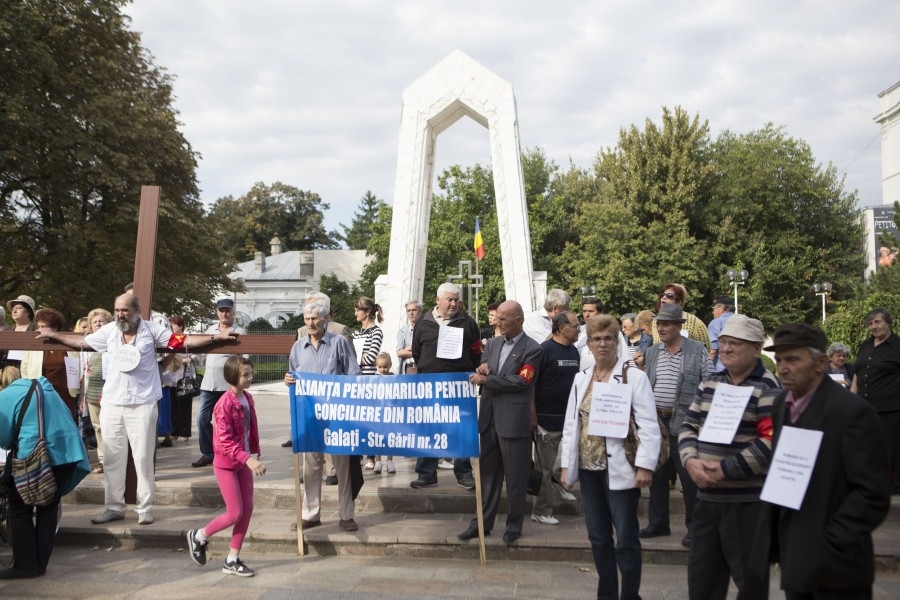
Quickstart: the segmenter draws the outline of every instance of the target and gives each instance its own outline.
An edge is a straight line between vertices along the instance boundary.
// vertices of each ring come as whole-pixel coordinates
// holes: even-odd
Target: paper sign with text
[[[802,504],[812,473],[824,432],[793,427],[783,426],[761,494],[759,499],[775,504],[798,510]]]
[[[749,386],[736,386],[724,383],[718,383],[708,412],[698,436],[698,441],[723,444],[728,444],[732,442],[754,388]]]
[[[616,384],[600,382],[595,382],[592,387],[592,395],[588,435],[618,438],[625,438],[628,434],[631,410],[632,394],[631,384]]]

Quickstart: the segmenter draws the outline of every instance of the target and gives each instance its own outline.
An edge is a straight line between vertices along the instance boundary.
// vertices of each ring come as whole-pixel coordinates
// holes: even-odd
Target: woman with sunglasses
[[[711,347],[707,326],[696,316],[683,310],[687,297],[686,289],[682,285],[675,283],[668,283],[664,287],[658,298],[656,305],[656,313],[663,304],[674,304],[682,309],[685,321],[682,326],[682,335],[704,344],[708,352]],[[660,341],[655,321],[652,326],[653,343],[657,345]]]

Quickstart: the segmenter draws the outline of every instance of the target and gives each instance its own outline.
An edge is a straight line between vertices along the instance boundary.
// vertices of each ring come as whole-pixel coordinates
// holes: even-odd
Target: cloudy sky
[[[659,122],[662,106],[679,106],[709,121],[713,136],[725,129],[743,133],[772,122],[809,143],[819,163],[831,163],[846,176],[846,189],[859,191],[861,207],[882,203],[880,134],[872,118],[881,110],[877,95],[900,80],[900,2],[884,0],[714,1],[573,0],[555,3],[532,0],[458,0],[454,2],[365,0],[136,0],[126,10],[156,63],[175,75],[176,105],[187,139],[202,156],[198,171],[203,201],[209,204],[226,195],[242,196],[256,182],[282,182],[318,193],[332,207],[325,215],[328,229],[349,223],[360,198],[367,191],[392,202],[402,90],[456,48],[460,49],[514,86],[522,148],[540,147],[560,165],[590,166],[599,150],[616,144],[619,129],[649,119]],[[487,130],[465,118],[438,138],[436,173],[453,164],[490,163]]]

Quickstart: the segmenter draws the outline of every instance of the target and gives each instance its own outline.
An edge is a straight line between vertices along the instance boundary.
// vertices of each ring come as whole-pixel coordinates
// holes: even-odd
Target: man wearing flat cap
[[[228,354],[207,354],[206,359],[206,365],[204,375],[201,383],[200,406],[198,417],[198,437],[201,457],[192,463],[193,468],[212,465],[213,458],[212,435],[212,415],[213,409],[220,398],[228,389],[229,385],[224,379],[224,365],[228,358]],[[216,315],[219,322],[210,326],[205,333],[213,340],[236,333],[242,335],[247,333],[244,329],[235,323],[235,307],[234,300],[230,298],[223,298],[216,301]]]
[[[779,326],[774,335],[774,343],[764,349],[774,351],[778,374],[786,391],[766,394],[773,400],[774,447],[795,428],[819,431],[823,434],[809,482],[799,510],[766,503],[774,537],[773,542],[781,567],[781,586],[788,600],[810,600],[820,598],[871,598],[875,569],[872,532],[886,517],[890,504],[887,443],[875,410],[868,403],[828,377],[827,338],[822,331],[804,324]]]
[[[646,538],[671,535],[669,508],[669,483],[676,470],[682,483],[687,534],[682,541],[682,545],[689,546],[691,542],[691,528],[696,489],[691,479],[677,460],[677,439],[687,412],[694,400],[698,386],[712,371],[707,348],[701,342],[682,336],[682,327],[686,319],[681,307],[674,303],[662,303],[655,321],[660,342],[647,348],[644,364],[653,390],[663,443],[669,444],[669,459],[654,472],[650,490],[648,517],[648,526],[640,530],[639,537]]]
[[[714,317],[708,326],[708,330],[711,349],[709,355],[712,362],[714,371],[722,371],[724,367],[718,357],[718,338],[725,324],[734,314],[734,304],[733,299],[729,296],[721,296],[716,299],[711,307]]]
[[[763,505],[759,498],[772,455],[772,424],[771,413],[773,398],[767,392],[780,386],[773,374],[766,370],[760,358],[765,334],[762,322],[737,313],[729,318],[718,337],[720,356],[725,370],[714,373],[701,383],[687,415],[678,441],[679,455],[685,469],[698,487],[692,526],[692,539],[688,570],[689,597],[693,600],[726,599],[730,578],[734,580],[740,599],[766,598],[768,594],[768,566],[763,553],[753,553],[755,533]],[[745,403],[730,440],[703,435],[703,428],[715,421],[709,417],[712,406],[726,402]],[[760,562],[756,569],[749,568],[753,560]]]

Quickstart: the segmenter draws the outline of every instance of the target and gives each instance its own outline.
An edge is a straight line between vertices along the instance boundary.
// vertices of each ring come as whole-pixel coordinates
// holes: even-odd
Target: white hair
[[[329,296],[321,292],[317,291],[310,291],[305,294],[304,305],[307,305],[316,302],[320,303],[325,305],[327,312],[330,313],[331,309],[330,300]]]
[[[324,303],[320,301],[312,301],[305,304],[303,308],[303,312],[304,316],[311,315],[315,315],[321,318],[328,318],[330,314],[330,308]]]
[[[453,283],[449,282],[445,282],[440,285],[437,290],[436,297],[439,298],[443,297],[446,294],[453,294],[459,296],[460,292],[459,286]]]
[[[544,308],[548,311],[559,308],[568,308],[572,300],[569,294],[563,290],[554,288],[548,291],[544,304]]]

